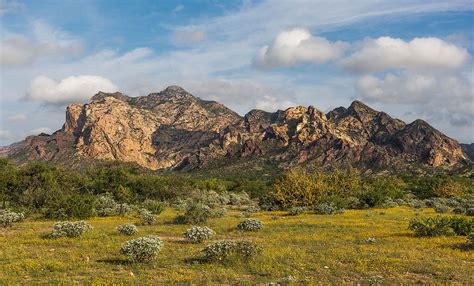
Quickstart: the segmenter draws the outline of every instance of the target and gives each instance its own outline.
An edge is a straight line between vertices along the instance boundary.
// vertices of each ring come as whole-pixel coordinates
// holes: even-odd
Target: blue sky
[[[471,1],[360,0],[320,1],[316,0],[270,1],[34,1],[0,0],[0,145],[6,145],[38,132],[53,132],[62,126],[65,105],[74,102],[86,103],[97,90],[112,91],[119,90],[133,96],[146,95],[176,83],[201,98],[217,100],[243,115],[253,107],[270,111],[296,105],[313,105],[324,112],[341,105],[346,106],[356,98],[407,122],[421,118],[460,142],[474,142],[474,103],[472,62],[474,31],[474,6]]]

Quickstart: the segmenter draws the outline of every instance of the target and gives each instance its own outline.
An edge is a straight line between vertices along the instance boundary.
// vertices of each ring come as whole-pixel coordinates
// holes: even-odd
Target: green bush
[[[463,235],[461,236],[467,235],[472,232],[474,232],[474,220],[467,219],[463,217],[454,217],[450,218],[450,226],[457,235]]]
[[[452,234],[451,224],[451,220],[447,217],[437,216],[438,217],[420,218],[415,218],[410,221],[409,225],[409,229],[415,232],[415,236],[422,237],[426,236],[429,237],[437,236],[448,235]]]
[[[470,233],[467,237],[467,242],[468,246],[473,247],[474,247],[474,233]]]
[[[193,243],[200,243],[206,240],[208,240],[212,238],[215,234],[213,230],[208,227],[204,226],[204,227],[195,226],[188,229],[187,230],[184,234],[185,239]]]
[[[132,235],[138,233],[138,228],[133,224],[125,224],[117,226],[117,228],[118,232],[125,235]]]
[[[153,200],[145,200],[142,205],[143,207],[152,213],[156,215],[157,215],[161,214],[164,210],[166,206],[164,202]]]
[[[53,230],[51,233],[48,237],[51,238],[68,237],[72,238],[81,236],[83,234],[87,231],[93,228],[92,227],[89,223],[88,223],[84,221],[78,221],[74,222],[66,221],[61,221],[63,222],[58,222],[53,226]]]
[[[124,244],[120,250],[120,253],[126,256],[133,262],[149,262],[153,260],[158,254],[162,248],[163,243],[159,237],[154,235],[148,235],[148,236],[137,238],[129,241]]]
[[[257,231],[262,229],[263,227],[263,223],[259,220],[251,219],[247,219],[240,222],[237,227],[239,230],[248,231]]]
[[[65,196],[51,202],[47,206],[43,213],[45,218],[56,219],[67,219],[71,218],[84,219],[94,216],[95,214],[94,207],[95,199],[92,195],[76,194],[78,195]]]
[[[195,203],[188,206],[184,214],[184,219],[185,223],[192,224],[205,224],[208,220],[213,214],[211,208],[206,205],[199,203]]]

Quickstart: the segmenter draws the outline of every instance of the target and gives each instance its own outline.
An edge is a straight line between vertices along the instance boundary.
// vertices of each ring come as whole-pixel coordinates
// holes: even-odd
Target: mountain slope
[[[469,160],[458,142],[444,135],[425,122],[420,120],[407,124],[384,113],[375,110],[358,101],[354,101],[348,108],[340,107],[325,114],[313,107],[298,106],[272,113],[254,109],[242,117],[217,102],[200,100],[178,86],[171,86],[160,92],[140,97],[129,97],[121,93],[99,93],[91,98],[91,102],[83,105],[73,103],[67,107],[65,124],[62,129],[51,135],[30,136],[23,141],[0,151],[18,163],[34,160],[43,160],[67,163],[92,160],[117,160],[136,163],[151,169],[164,169],[187,170],[205,167],[218,160],[251,159],[260,158],[284,168],[300,165],[308,166],[349,165],[364,168],[403,168],[408,165],[416,165],[449,169],[466,164]]]

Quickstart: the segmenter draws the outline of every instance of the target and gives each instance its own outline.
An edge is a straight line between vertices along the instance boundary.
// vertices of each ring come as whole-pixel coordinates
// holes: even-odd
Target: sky
[[[45,0],[39,1],[0,0],[0,147],[19,141],[32,134],[50,133],[60,129],[65,119],[65,107],[71,103],[85,103],[98,91],[111,92],[120,91],[131,96],[140,96],[159,91],[170,85],[179,85],[200,98],[219,101],[242,115],[254,108],[272,111],[298,105],[312,105],[325,112],[339,106],[348,106],[354,100],[361,100],[375,109],[383,111],[408,123],[420,118],[451,137],[465,143],[474,142],[474,76],[473,65],[474,45],[474,2],[462,0],[438,1],[394,0],[282,0],[236,1],[199,0],[175,1],[116,0],[98,1]]]

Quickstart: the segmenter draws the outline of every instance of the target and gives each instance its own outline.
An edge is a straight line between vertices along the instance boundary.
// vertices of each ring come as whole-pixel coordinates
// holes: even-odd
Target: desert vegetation
[[[125,165],[109,164],[71,173],[42,163],[35,163],[18,167],[6,160],[0,160],[0,249],[6,262],[0,265],[0,282],[29,283],[39,278],[50,283],[70,281],[81,282],[144,282],[159,277],[160,281],[233,283],[240,281],[267,283],[350,282],[370,283],[375,282],[439,283],[454,282],[469,283],[472,276],[472,236],[474,231],[473,212],[474,206],[473,179],[467,176],[427,175],[364,175],[354,169],[340,170],[307,170],[293,169],[283,173],[256,178],[234,176],[217,178],[204,175],[153,173]],[[113,268],[117,276],[110,277]]]

